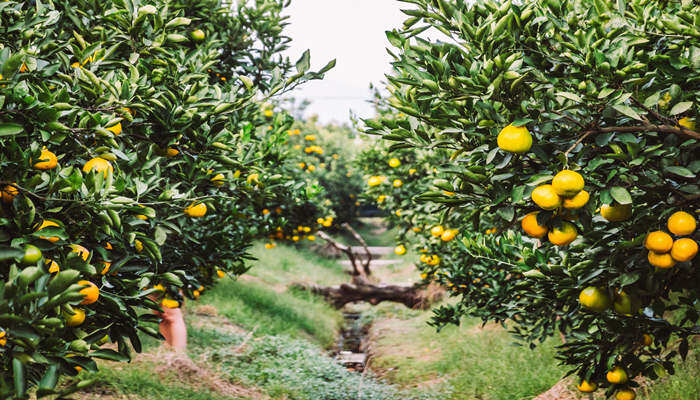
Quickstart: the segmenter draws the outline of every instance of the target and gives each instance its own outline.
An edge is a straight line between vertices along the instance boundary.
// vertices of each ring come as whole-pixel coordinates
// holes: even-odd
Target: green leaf
[[[677,104],[670,110],[670,115],[675,115],[680,114],[688,110],[692,106],[692,102],[681,102]]]
[[[575,94],[570,92],[558,92],[554,95],[569,99],[578,103],[582,103],[584,102],[582,98]]]
[[[693,178],[696,176],[693,172],[688,169],[684,167],[678,166],[666,166],[668,167],[664,167],[664,170],[669,173],[682,177],[687,178]]]
[[[613,108],[619,112],[631,118],[638,120],[642,120],[641,116],[634,110],[630,107],[622,104],[616,104],[618,105],[613,105]]]
[[[23,132],[24,130],[22,126],[22,125],[15,123],[0,123],[0,136],[11,136],[19,134]]]
[[[305,73],[310,67],[310,51],[306,50],[302,55],[298,61],[296,63],[296,69],[298,73]]]
[[[610,189],[610,193],[613,199],[620,204],[632,204],[632,198],[629,192],[624,188],[619,186],[615,186]]]

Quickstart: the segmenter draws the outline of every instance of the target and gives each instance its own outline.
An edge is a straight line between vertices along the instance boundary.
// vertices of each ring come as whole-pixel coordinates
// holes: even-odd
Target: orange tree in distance
[[[66,395],[91,383],[77,376],[70,387],[55,388],[60,377],[96,370],[95,358],[128,361],[131,347],[140,352],[139,332],[158,337],[154,314],[142,310],[179,306],[181,294],[195,298],[219,277],[245,272],[246,251],[253,239],[266,236],[272,228],[260,216],[256,207],[266,202],[295,203],[306,195],[280,165],[285,153],[281,144],[294,119],[269,109],[260,102],[310,79],[320,79],[333,63],[318,72],[310,72],[308,51],[295,65],[280,55],[290,39],[282,34],[284,1],[259,1],[237,6],[216,0],[140,1],[103,1],[29,2],[0,2],[0,194],[0,386],[0,397],[22,399],[35,387],[37,396]],[[108,341],[116,344],[114,350],[99,347]]]
[[[415,204],[430,203],[443,224],[459,232],[446,242],[435,225],[434,243],[440,235],[440,259],[424,256],[423,273],[450,287],[460,302],[436,310],[434,325],[458,323],[462,315],[475,315],[486,321],[507,322],[514,333],[532,344],[560,331],[567,341],[558,348],[558,357],[581,379],[580,390],[590,392],[600,387],[622,399],[634,399],[635,375],[653,378],[673,369],[675,357],[686,357],[691,337],[698,334],[697,220],[700,194],[698,150],[700,135],[695,126],[698,111],[700,72],[698,45],[700,5],[690,2],[654,2],[643,0],[613,3],[593,0],[502,2],[476,1],[411,0],[403,28],[386,33],[394,47],[394,73],[388,77],[389,105],[406,118],[382,117],[365,121],[368,133],[380,135],[390,143],[389,149],[427,149],[433,152],[441,191],[428,184],[414,194]],[[428,40],[437,32],[442,40]]]

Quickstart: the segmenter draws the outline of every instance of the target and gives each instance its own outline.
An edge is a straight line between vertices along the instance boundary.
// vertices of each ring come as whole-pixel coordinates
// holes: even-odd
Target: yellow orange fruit
[[[648,260],[650,264],[656,267],[664,269],[672,268],[676,262],[669,253],[657,253],[653,251],[648,251]]]
[[[531,135],[525,126],[516,127],[511,124],[501,130],[497,137],[497,144],[499,148],[505,151],[520,154],[529,151],[532,146],[533,140]]]
[[[210,182],[215,186],[219,187],[223,186],[225,178],[224,175],[219,173],[210,179]]]
[[[106,178],[109,172],[113,173],[113,168],[110,162],[104,159],[99,157],[95,157],[85,163],[82,169],[86,174],[92,171],[102,172],[104,177]]]
[[[393,186],[397,188],[401,187],[403,184],[401,180],[399,179],[395,179],[393,182]]]
[[[443,242],[447,242],[453,240],[456,235],[459,232],[455,229],[448,229],[443,232],[440,237]]]
[[[597,384],[595,383],[590,383],[586,380],[582,380],[578,385],[577,383],[577,389],[582,392],[585,393],[589,393],[594,392],[597,388]]]
[[[579,301],[581,305],[589,310],[596,312],[600,312],[604,311],[610,307],[611,301],[607,291],[601,288],[591,286],[582,290],[579,295]]]
[[[647,334],[643,334],[642,337],[642,345],[645,346],[649,346],[653,344],[653,338],[651,335]]]
[[[137,253],[141,253],[143,250],[144,249],[143,244],[140,240],[136,239],[134,241],[134,247],[137,252]]]
[[[600,211],[601,216],[605,219],[610,222],[621,222],[626,220],[630,218],[632,214],[632,204],[626,204],[624,205],[615,203],[617,204],[609,205],[605,204],[601,206]]]
[[[71,248],[71,252],[76,253],[85,261],[87,261],[90,254],[89,250],[82,246],[77,244],[72,244],[68,246]]]
[[[220,278],[224,278],[226,276],[225,272],[221,270],[217,270],[216,272],[218,277]]]
[[[557,194],[552,185],[546,184],[545,185],[541,185],[534,189],[531,195],[532,200],[541,208],[547,210],[553,210],[559,208],[561,205],[561,197]]]
[[[648,234],[645,240],[645,247],[649,250],[658,253],[666,253],[670,251],[673,244],[673,240],[670,235],[662,231],[655,231]]]
[[[179,150],[176,149],[171,147],[168,147],[165,152],[165,156],[168,158],[171,158],[176,156],[179,154]]]
[[[404,245],[399,245],[395,247],[394,252],[397,255],[403,255],[406,253],[406,249]]]
[[[669,231],[678,236],[683,236],[692,234],[696,228],[696,221],[694,217],[690,214],[686,212],[682,211],[678,211],[670,216],[667,224]]]
[[[565,209],[579,209],[583,207],[589,200],[589,194],[586,190],[582,190],[574,196],[570,198],[564,198],[562,204]]]
[[[168,308],[172,309],[180,307],[179,306],[179,302],[173,299],[165,298],[164,298],[161,303],[161,304],[164,308]]]
[[[693,130],[695,129],[696,125],[695,121],[694,121],[688,117],[684,117],[679,120],[679,125],[688,129]]]
[[[574,225],[569,222],[564,221],[559,225],[554,227],[549,231],[548,236],[549,241],[553,244],[559,246],[565,246],[569,244],[575,240],[577,236],[577,231]]]
[[[193,202],[193,203],[186,207],[184,211],[184,213],[188,216],[196,218],[202,217],[206,214],[207,210],[207,207],[205,203],[197,203]]]
[[[400,160],[396,158],[391,158],[388,163],[390,167],[395,168],[400,166],[401,164]]]
[[[36,231],[39,231],[47,227],[57,227],[60,225],[55,222],[48,220],[43,220],[41,224],[37,227]],[[52,237],[48,237],[40,236],[41,239],[47,240],[53,243],[58,242],[59,238],[54,236]]]
[[[438,226],[434,226],[431,230],[431,235],[435,237],[441,237],[444,232],[444,228],[440,225],[436,225]]]
[[[636,393],[631,389],[626,388],[628,389],[621,389],[616,392],[615,399],[618,400],[635,400],[636,398]]]
[[[119,122],[116,124],[106,128],[106,130],[110,131],[116,136],[120,135],[122,131],[122,127],[121,122]]]
[[[584,187],[585,182],[582,176],[577,172],[570,170],[562,170],[556,174],[552,181],[552,186],[557,194],[563,197],[572,197],[579,193]]]
[[[47,259],[46,262],[49,267],[48,272],[52,274],[53,273],[60,272],[60,268],[58,264],[55,261]]]
[[[55,168],[57,165],[57,156],[52,152],[45,147],[41,151],[40,160],[34,164],[34,168],[41,170],[49,170]]]
[[[372,187],[380,185],[383,181],[384,180],[380,178],[382,177],[375,176],[368,178],[368,185]]]
[[[609,383],[616,384],[625,384],[628,380],[628,375],[625,369],[619,366],[616,366],[611,370],[607,372],[606,377]]]
[[[531,212],[525,216],[521,222],[521,226],[522,228],[528,236],[536,238],[541,238],[545,236],[548,232],[548,228],[543,225],[539,225],[537,221],[537,216],[540,212]]]
[[[79,291],[84,295],[84,300],[79,304],[87,305],[95,303],[99,297],[99,288],[93,283],[89,281],[85,280],[80,280],[78,283],[79,285],[88,286]]]
[[[674,242],[670,253],[671,257],[676,261],[680,262],[684,262],[692,260],[697,255],[698,251],[698,245],[693,239],[687,238],[681,238]]]
[[[100,273],[102,274],[100,275],[106,275],[109,271],[111,267],[111,262],[106,261],[102,261],[103,268]]]
[[[71,315],[67,313],[65,315],[66,325],[69,327],[75,327],[79,326],[83,324],[86,318],[85,312],[81,309],[77,308],[73,308],[74,314]]]
[[[2,201],[4,203],[8,204],[12,202],[15,197],[19,194],[19,190],[15,187],[16,183],[11,184],[13,185],[7,185],[3,187],[1,195]]]

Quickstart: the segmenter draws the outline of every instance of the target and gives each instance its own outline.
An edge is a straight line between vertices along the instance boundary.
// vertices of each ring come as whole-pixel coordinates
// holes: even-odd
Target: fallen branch
[[[333,247],[347,256],[351,264],[352,268],[351,276],[356,277],[362,275],[362,273],[357,265],[357,261],[356,256],[351,247],[342,244],[334,239],[329,235],[322,231],[318,231],[317,235],[328,243]]]
[[[339,309],[349,303],[364,301],[374,305],[378,304],[384,301],[390,301],[400,303],[411,309],[428,309],[432,303],[442,298],[442,292],[438,291],[432,292],[419,285],[413,285],[409,286],[405,285],[381,284],[377,285],[373,284],[363,284],[353,283],[351,284],[342,284],[335,286],[323,286],[312,284],[294,284],[293,287],[323,296],[329,302],[335,307]]]

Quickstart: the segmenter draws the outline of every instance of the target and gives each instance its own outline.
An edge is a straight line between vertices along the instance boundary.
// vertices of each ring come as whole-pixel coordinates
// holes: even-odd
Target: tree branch
[[[372,255],[365,241],[351,226],[351,225],[346,222],[341,225],[349,231],[356,240],[360,243],[364,250],[366,254],[366,258],[362,262],[362,266],[365,273],[368,278],[371,275],[371,271],[369,267],[372,260]]]
[[[352,267],[352,271],[351,276],[356,277],[362,275],[361,271],[358,267],[355,255],[350,246],[343,245],[334,239],[324,231],[318,231],[317,235],[328,243],[334,248],[343,253],[347,256],[350,262]]]
[[[621,126],[597,128],[583,132],[580,138],[568,149],[564,153],[565,157],[570,152],[587,137],[593,134],[598,133],[621,132],[628,132],[653,131],[691,137],[697,140],[700,140],[700,133],[681,126],[676,127],[668,125],[662,125],[646,124],[639,126],[629,126],[619,127]]]

